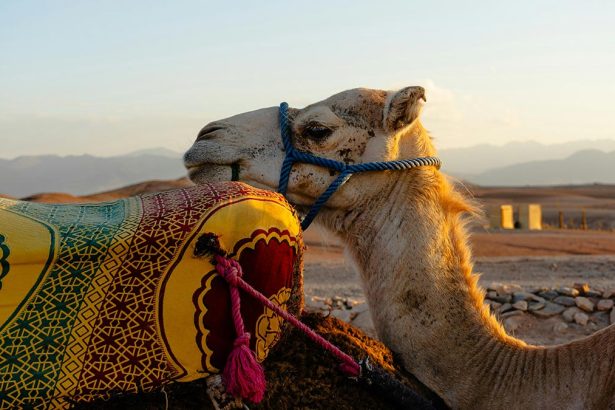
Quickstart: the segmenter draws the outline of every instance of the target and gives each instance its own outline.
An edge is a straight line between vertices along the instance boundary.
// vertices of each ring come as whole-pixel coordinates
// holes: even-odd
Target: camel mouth
[[[209,124],[202,129],[200,131],[197,136],[196,141],[197,142],[211,138],[216,131],[224,130],[227,127],[221,126],[223,125],[212,123],[214,124]]]
[[[203,164],[187,166],[186,165],[188,177],[191,181],[197,184],[216,182],[238,181],[238,164],[224,164],[202,163]]]

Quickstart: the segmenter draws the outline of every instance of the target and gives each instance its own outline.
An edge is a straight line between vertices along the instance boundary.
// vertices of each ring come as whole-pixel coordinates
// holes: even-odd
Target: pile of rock
[[[502,322],[508,331],[515,331],[521,323],[524,316],[530,314],[543,319],[559,316],[563,321],[556,322],[554,330],[561,332],[568,327],[567,323],[575,323],[581,327],[596,322],[615,324],[615,288],[605,289],[591,289],[587,283],[577,283],[571,287],[545,288],[526,290],[517,285],[494,283],[487,286],[485,302]],[[326,297],[313,296],[306,298],[306,310],[322,312],[352,324],[375,336],[374,326],[365,298],[335,296],[330,298]]]
[[[561,315],[565,322],[577,324],[583,326],[587,325],[592,320],[596,321],[600,315],[609,315],[608,322],[615,324],[615,288],[603,290],[591,289],[587,283],[575,283],[573,287],[543,288],[526,291],[515,285],[495,283],[488,286],[485,301],[490,307],[492,311],[506,323],[504,319],[529,313],[541,318],[548,318]]]

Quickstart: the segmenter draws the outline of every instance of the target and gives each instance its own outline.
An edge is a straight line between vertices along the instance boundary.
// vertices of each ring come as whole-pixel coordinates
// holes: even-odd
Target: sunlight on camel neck
[[[531,346],[506,334],[503,328],[484,304],[484,294],[477,284],[478,276],[472,273],[471,253],[469,248],[463,214],[474,213],[473,207],[451,187],[446,178],[432,167],[398,175],[382,187],[382,195],[359,204],[349,211],[328,211],[320,220],[326,227],[339,235],[346,245],[346,250],[360,274],[379,337],[394,352],[405,368],[434,390],[450,405],[456,408],[487,408],[504,403],[519,405],[526,401],[530,409],[542,400],[546,403],[554,396],[574,401],[579,399],[574,392],[561,388],[567,384],[560,379],[577,378],[588,380],[584,375],[601,367],[590,359],[570,374],[561,374],[554,368],[580,354],[573,346],[557,349]],[[536,375],[525,374],[531,368],[540,370]],[[613,337],[606,334],[603,343],[607,345]],[[542,384],[550,394],[536,391]],[[518,398],[523,391],[526,397]]]

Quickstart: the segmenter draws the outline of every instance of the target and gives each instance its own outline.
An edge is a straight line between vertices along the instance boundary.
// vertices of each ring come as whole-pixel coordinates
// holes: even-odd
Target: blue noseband
[[[440,159],[436,157],[425,157],[392,161],[370,162],[349,165],[343,162],[317,156],[295,149],[291,142],[291,133],[288,115],[288,103],[282,102],[279,108],[279,122],[284,149],[286,154],[281,171],[278,192],[286,195],[291,170],[294,163],[305,163],[312,164],[338,171],[339,175],[317,199],[301,223],[302,229],[306,230],[322,207],[335,192],[340,187],[351,177],[353,173],[372,171],[397,170],[406,170],[422,166],[435,166],[439,169],[441,165]]]

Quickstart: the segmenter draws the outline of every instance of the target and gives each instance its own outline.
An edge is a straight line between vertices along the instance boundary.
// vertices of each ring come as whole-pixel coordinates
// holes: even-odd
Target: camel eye
[[[319,141],[323,140],[330,136],[333,130],[325,126],[318,124],[310,124],[304,129],[303,134],[307,137],[314,140]]]

